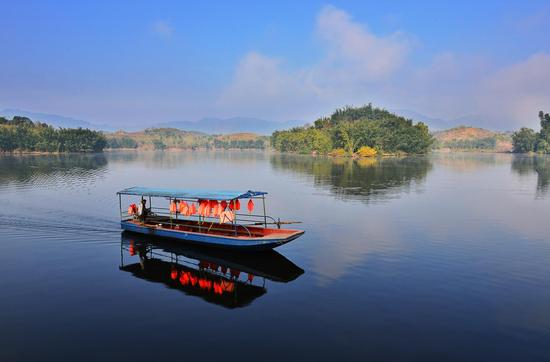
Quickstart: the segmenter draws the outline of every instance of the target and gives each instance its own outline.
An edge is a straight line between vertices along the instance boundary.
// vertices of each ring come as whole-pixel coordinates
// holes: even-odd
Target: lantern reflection
[[[120,270],[128,272],[138,278],[164,284],[170,288],[181,291],[188,295],[197,296],[208,302],[230,308],[235,308],[247,306],[259,297],[267,293],[266,280],[281,283],[291,282],[305,272],[279,253],[272,250],[268,252],[243,254],[224,250],[200,248],[157,240],[143,236],[124,232],[121,239],[121,261]]]

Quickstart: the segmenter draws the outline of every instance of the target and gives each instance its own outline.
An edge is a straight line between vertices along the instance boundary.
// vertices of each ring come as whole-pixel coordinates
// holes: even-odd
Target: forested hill
[[[480,151],[503,152],[510,152],[512,149],[512,138],[510,133],[490,131],[486,129],[466,126],[461,126],[446,130],[434,132],[433,135],[435,139],[434,148],[443,149],[465,151]]]
[[[94,131],[87,129],[78,128],[74,129],[66,128],[55,128],[42,122],[34,122],[30,119],[26,117],[15,116],[10,120],[0,116],[0,152],[11,152],[15,151],[28,152],[101,152],[106,144],[106,139],[101,132]]]
[[[275,149],[285,152],[311,153],[315,152],[323,154],[331,153],[351,155],[366,147],[374,149],[379,153],[404,154],[417,154],[427,152],[431,147],[433,140],[426,125],[421,122],[414,124],[413,121],[368,104],[362,107],[347,107],[336,110],[331,116],[317,119],[312,126],[298,127],[283,131],[274,132],[272,136],[272,144]]]
[[[222,135],[209,135],[201,132],[185,131],[173,128],[151,128],[143,131],[135,132],[128,132],[120,131],[106,134],[107,140],[107,147],[113,149],[127,148],[134,149],[151,149],[160,150],[169,148],[180,149],[265,149],[269,143],[269,138],[265,136],[261,136],[251,133],[241,133]]]
[[[14,116],[11,120],[0,116],[0,152],[102,152],[104,148],[117,149],[149,149],[161,150],[169,148],[184,149],[265,149],[269,144],[269,137],[261,136],[251,133],[242,133],[223,135],[212,135],[169,128],[153,128],[138,132],[129,132],[121,131],[105,134],[101,132],[80,128],[57,128],[45,123],[35,122],[26,117]]]

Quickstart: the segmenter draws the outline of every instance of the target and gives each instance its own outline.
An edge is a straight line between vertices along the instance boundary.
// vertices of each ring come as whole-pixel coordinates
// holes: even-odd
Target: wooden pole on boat
[[[141,215],[139,215],[140,220],[141,218],[141,224],[144,225],[145,225],[145,211],[143,205],[144,207],[144,198],[142,194],[141,199],[141,203],[142,211]]]
[[[234,235],[237,236],[237,213],[235,207],[233,210],[234,215],[232,223],[233,223],[234,227]],[[231,200],[233,201],[233,205],[235,205],[235,204],[238,199],[238,198]]]
[[[119,198],[119,209],[120,217],[121,221],[123,219],[122,210],[121,195],[122,194],[118,194]]]
[[[201,224],[202,224],[201,220],[201,216],[199,213],[198,218],[198,228],[200,234],[201,231]],[[200,205],[200,203],[198,199],[197,201],[197,205]]]
[[[265,199],[265,195],[262,195],[263,206],[264,220],[264,227],[267,228],[267,219],[266,212]]]
[[[169,198],[169,207],[170,227],[172,230],[172,214],[170,209],[171,207],[172,202],[172,198],[170,196]]]

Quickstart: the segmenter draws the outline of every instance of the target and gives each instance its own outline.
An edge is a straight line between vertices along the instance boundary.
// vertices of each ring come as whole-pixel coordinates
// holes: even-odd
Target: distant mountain
[[[5,109],[0,111],[0,116],[3,116],[7,118],[12,118],[15,116],[21,116],[26,117],[34,121],[38,121],[49,124],[55,127],[72,128],[76,128],[80,127],[95,130],[101,130],[110,131],[115,130],[110,127],[103,125],[96,125],[86,121],[64,116],[57,115],[53,114],[39,113],[16,109]]]
[[[254,133],[264,135],[268,135],[275,131],[304,125],[306,122],[296,120],[283,122],[268,121],[262,119],[246,117],[235,117],[226,119],[218,118],[204,118],[198,121],[178,121],[159,124],[159,127],[166,127],[175,128],[188,131],[195,131],[210,134],[250,133]]]
[[[174,128],[187,131],[195,131],[210,134],[256,133],[262,135],[269,135],[274,131],[305,125],[305,122],[296,120],[281,122],[269,121],[262,119],[247,117],[234,117],[225,119],[219,118],[204,118],[197,121],[181,121],[162,123],[155,126],[161,128]],[[34,112],[17,109],[5,109],[0,111],[0,116],[12,119],[15,116],[20,116],[27,117],[34,121],[38,121],[49,124],[55,127],[72,128],[76,128],[80,127],[111,132],[118,130],[111,126],[94,124],[87,121],[59,115]]]
[[[428,125],[431,131],[436,130],[442,130],[450,128],[456,126],[452,122],[439,118],[431,117],[412,110],[399,109],[401,110],[394,110],[393,112],[398,115],[407,118],[411,119],[416,122],[420,121]]]
[[[476,127],[488,128],[490,129],[494,127],[493,123],[487,121],[486,119],[487,118],[482,115],[467,115],[455,119],[453,120],[454,126],[457,126],[464,125]]]
[[[412,110],[402,109],[398,110],[394,110],[395,113],[406,118],[409,118],[416,122],[421,121],[426,124],[427,124],[431,131],[439,131],[461,126],[469,126],[489,128],[493,126],[491,123],[486,121],[486,117],[482,115],[468,115],[453,119],[442,119],[428,116]]]

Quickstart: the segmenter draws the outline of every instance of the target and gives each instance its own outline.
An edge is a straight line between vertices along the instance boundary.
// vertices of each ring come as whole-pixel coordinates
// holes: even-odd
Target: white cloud
[[[273,58],[254,52],[250,52],[238,63],[232,83],[223,92],[217,106],[228,112],[259,116],[269,118],[277,118],[282,116],[291,109],[295,111],[316,99],[316,92],[309,84],[305,75],[298,72],[291,72],[284,69],[282,59]]]
[[[378,84],[386,80],[398,71],[405,62],[411,43],[403,34],[396,33],[385,37],[379,37],[368,31],[366,27],[353,21],[347,13],[332,7],[324,7],[317,17],[316,32],[326,50],[325,56],[312,66],[301,69],[287,69],[283,60],[252,52],[245,55],[237,66],[232,82],[222,93],[217,106],[226,111],[277,119],[292,118],[306,118],[311,121],[315,117],[325,114],[336,107],[356,102],[363,103],[372,100],[374,91],[369,94],[367,90],[371,84]]]
[[[159,20],[153,23],[151,28],[153,33],[163,38],[170,38],[173,34],[174,30],[172,26],[167,21],[163,20]]]
[[[550,108],[550,54],[536,54],[516,63],[505,66],[497,67],[485,58],[473,56],[461,56],[451,53],[436,55],[428,66],[410,71],[410,75],[397,84],[391,95],[387,95],[386,99],[390,98],[401,106],[447,119],[457,118],[463,116],[477,115],[481,126],[498,129],[511,130],[523,126],[538,127],[537,115],[539,110]]]
[[[390,76],[403,65],[411,47],[411,42],[404,34],[395,33],[385,37],[377,36],[360,23],[354,22],[348,13],[328,5],[320,13],[317,19],[317,31],[329,52],[327,60],[347,73],[346,75],[357,77],[363,80],[378,80]]]
[[[519,125],[525,125],[538,128],[538,122],[537,115],[539,110],[550,110],[550,54],[534,54],[524,61],[500,69],[482,81],[479,94],[484,112],[495,118],[517,120]]]
[[[444,52],[434,56],[427,65],[414,67],[409,65],[398,81],[394,81],[385,91],[384,100],[396,106],[392,108],[402,108],[415,110],[422,113],[448,119],[457,118],[466,115],[478,114],[480,111],[476,104],[477,100],[475,94],[478,90],[480,80],[485,77],[490,69],[487,60],[481,57],[469,56],[462,56],[449,52]]]
[[[451,119],[479,114],[480,125],[497,129],[514,129],[524,125],[536,127],[536,115],[539,109],[550,109],[550,55],[541,53],[533,55],[515,64],[497,66],[488,58],[483,56],[445,52],[436,55],[425,66],[413,65],[409,60],[409,54],[417,43],[413,37],[397,32],[384,36],[377,35],[368,29],[366,25],[355,21],[344,11],[328,6],[318,14],[315,31],[325,52],[319,60],[308,66],[298,69],[290,69],[283,59],[252,52],[245,55],[237,66],[231,84],[224,89],[217,105],[222,112],[255,116],[274,119],[303,119],[310,122],[317,117],[327,114],[337,107],[349,104],[357,105],[372,102],[377,105],[395,109],[410,109],[435,117]]]

